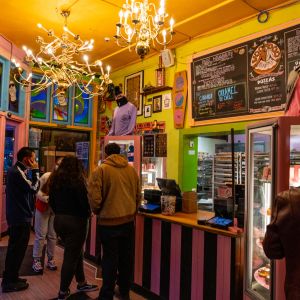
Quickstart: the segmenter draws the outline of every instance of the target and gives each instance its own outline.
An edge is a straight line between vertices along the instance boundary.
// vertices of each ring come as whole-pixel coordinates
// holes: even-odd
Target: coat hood
[[[128,161],[123,155],[117,154],[113,154],[109,156],[108,156],[103,163],[117,168],[123,168],[127,166],[128,165]]]

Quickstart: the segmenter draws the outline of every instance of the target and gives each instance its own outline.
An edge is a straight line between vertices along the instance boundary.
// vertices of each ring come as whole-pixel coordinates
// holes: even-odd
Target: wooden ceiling
[[[33,0],[26,1],[20,0],[1,1],[1,19],[0,34],[11,41],[18,47],[27,46],[35,52],[38,48],[34,38],[39,35],[46,39],[46,33],[37,28],[37,23],[41,23],[44,27],[53,29],[57,35],[61,35],[64,20],[60,13],[63,8],[70,8],[71,12],[68,22],[68,27],[75,33],[80,35],[83,40],[93,38],[96,46],[90,55],[93,60],[102,59],[104,63],[112,66],[113,70],[119,69],[140,59],[132,48],[131,52],[126,48],[121,48],[117,46],[113,38],[120,9],[125,0]],[[253,16],[262,10],[273,8],[277,6],[290,3],[295,1],[269,0],[265,1],[255,0],[166,0],[166,10],[175,20],[175,34],[173,40],[168,46],[172,48],[198,36],[240,20]],[[158,53],[154,48],[149,54]],[[105,41],[105,37],[109,37],[110,41]],[[160,0],[153,0],[156,5]]]

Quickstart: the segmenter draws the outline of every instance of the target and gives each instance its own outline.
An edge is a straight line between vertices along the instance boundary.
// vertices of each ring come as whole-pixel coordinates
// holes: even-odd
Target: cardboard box
[[[182,211],[186,213],[193,213],[197,212],[197,193],[195,192],[185,192],[183,193],[182,206]]]

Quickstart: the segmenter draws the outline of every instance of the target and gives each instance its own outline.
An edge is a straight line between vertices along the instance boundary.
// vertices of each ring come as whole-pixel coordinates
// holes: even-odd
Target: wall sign
[[[178,129],[184,127],[185,110],[187,97],[187,92],[188,88],[187,81],[187,71],[183,71],[175,73],[173,89],[173,101],[174,123],[174,127]]]
[[[300,25],[298,25],[275,32],[202,56],[193,59],[191,64],[192,102],[192,118],[197,121],[241,115],[248,115],[269,112],[279,111],[285,109],[286,95],[286,83],[289,72],[296,66],[300,65]]]

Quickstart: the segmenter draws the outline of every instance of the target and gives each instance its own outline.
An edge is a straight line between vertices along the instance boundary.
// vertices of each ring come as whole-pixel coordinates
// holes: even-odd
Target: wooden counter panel
[[[241,236],[241,234],[233,232],[226,230],[219,229],[214,227],[203,225],[198,225],[197,222],[197,213],[191,213],[189,214],[181,212],[178,212],[174,214],[176,215],[171,216],[159,214],[139,213],[139,214],[144,216],[147,217],[157,219],[182,225],[195,228],[201,230],[212,233],[216,234],[235,238]]]

